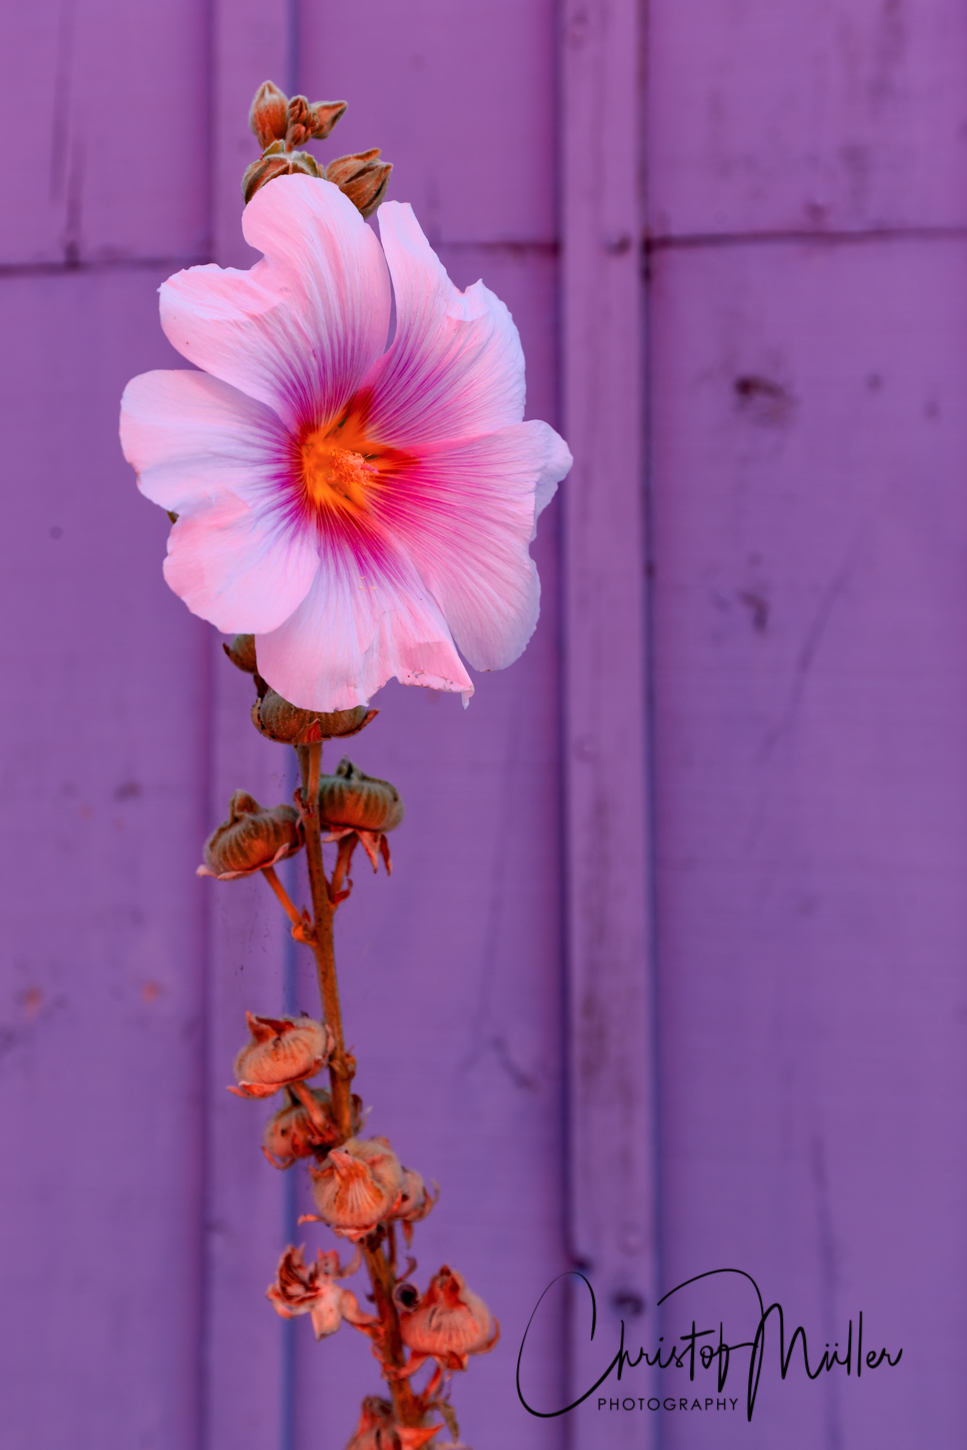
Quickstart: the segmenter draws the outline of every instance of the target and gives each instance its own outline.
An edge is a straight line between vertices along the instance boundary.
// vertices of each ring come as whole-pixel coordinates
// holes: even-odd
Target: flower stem
[[[340,1006],[334,954],[333,921],[335,910],[323,864],[318,798],[321,752],[321,743],[297,747],[302,777],[302,816],[305,830],[306,856],[314,920],[311,946],[316,960],[317,974],[324,1014],[336,1043],[330,1062],[330,1079],[333,1116],[344,1139],[352,1135],[351,1108],[351,1085],[355,1064],[346,1053]]]
[[[391,1371],[405,1369],[405,1359],[397,1310],[392,1297],[395,1280],[393,1269],[374,1236],[362,1244],[364,1258],[371,1280],[382,1329],[381,1342],[381,1355],[384,1366]],[[426,1413],[425,1406],[413,1389],[408,1379],[396,1378],[391,1374],[388,1378],[397,1422],[404,1426],[420,1426]]]
[[[262,873],[282,905],[284,910],[294,926],[302,927],[302,918],[285,890],[273,867],[269,866],[262,868]]]

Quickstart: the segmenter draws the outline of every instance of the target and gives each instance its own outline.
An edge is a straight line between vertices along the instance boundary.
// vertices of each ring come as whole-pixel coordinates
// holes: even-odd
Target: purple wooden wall
[[[408,805],[389,882],[363,875],[339,925],[346,1014],[373,1123],[445,1190],[418,1240],[422,1271],[452,1260],[504,1321],[505,1346],[474,1365],[457,1393],[468,1443],[538,1450],[722,1444],[859,1450],[958,1445],[965,1435],[964,957],[967,952],[967,495],[965,491],[967,15],[955,0],[727,0],[471,0],[264,0],[42,0],[0,13],[8,114],[29,118],[29,145],[9,148],[0,234],[5,482],[2,796],[6,850],[0,1000],[0,1110],[6,1154],[0,1251],[3,1450],[340,1450],[375,1367],[355,1335],[315,1346],[304,1322],[283,1326],[261,1297],[301,1203],[257,1153],[263,1111],[224,1092],[245,1011],[312,1007],[311,983],[261,884],[196,881],[200,844],[237,784],[279,800],[291,790],[287,759],[247,723],[248,685],[161,581],[165,516],[139,498],[116,444],[117,398],[130,375],[179,363],[157,328],[155,287],[197,259],[246,266],[237,178],[255,150],[244,116],[262,78],[351,103],[328,154],[379,144],[457,283],[483,278],[513,309],[528,358],[528,413],[563,427],[577,463],[534,548],[545,588],[541,627],[520,663],[482,681],[472,705],[390,686],[353,757],[398,784]],[[562,1422],[526,1417],[513,1390],[515,1349],[536,1296],[568,1261],[568,1249],[593,1263],[607,1336],[619,1294],[648,1301],[630,1336],[651,1343],[655,1293],[726,1262],[753,1273],[820,1345],[862,1307],[879,1343],[905,1346],[902,1365],[880,1378],[764,1381],[755,1416],[600,1415],[592,1403]],[[546,1406],[579,1382],[588,1350],[555,1319],[530,1366],[529,1393]]]

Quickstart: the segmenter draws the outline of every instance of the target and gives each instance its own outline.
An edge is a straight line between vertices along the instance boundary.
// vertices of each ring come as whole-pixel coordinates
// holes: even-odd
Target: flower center
[[[301,446],[302,472],[308,501],[318,509],[334,508],[368,512],[368,491],[378,479],[378,467],[357,449],[340,446],[333,437],[334,430],[317,430],[307,436]]]

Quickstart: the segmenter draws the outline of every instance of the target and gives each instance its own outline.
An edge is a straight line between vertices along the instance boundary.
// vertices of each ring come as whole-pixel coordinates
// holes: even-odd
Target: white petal
[[[217,499],[181,517],[170,532],[164,572],[168,584],[193,611],[225,633],[254,633],[275,629],[292,615],[305,598],[319,568],[319,558],[307,534],[290,526],[282,515],[256,511],[236,495],[223,491]]]
[[[385,264],[377,239],[350,201],[333,184],[305,176],[284,176],[260,189],[241,218],[246,240],[265,255],[249,272],[210,264],[179,272],[160,288],[162,326],[174,346],[192,363],[273,408],[293,431],[306,421],[334,419],[343,409],[386,344],[391,295]]]
[[[292,616],[272,633],[260,634],[256,642],[260,671],[272,687],[297,706],[332,712],[368,702],[373,692],[394,676],[403,683],[429,686],[435,690],[469,692],[474,688],[457,654],[443,615],[404,554],[387,541],[366,537],[352,541],[332,537],[323,545],[321,566],[310,593]]]
[[[381,522],[404,544],[426,586],[439,605],[460,650],[475,669],[490,670],[506,667],[521,654],[535,627],[539,611],[539,580],[528,550],[538,510],[544,507],[573,461],[563,441],[547,424],[534,420],[468,442],[429,450],[380,503]]]
[[[524,361],[517,330],[506,306],[479,281],[463,293],[454,287],[422,232],[409,205],[386,203],[379,210],[380,233],[393,281],[397,314],[396,332],[390,349],[375,365],[364,386],[373,393],[370,427],[374,436],[399,447],[410,448],[430,442],[471,437],[517,423],[524,417]]]

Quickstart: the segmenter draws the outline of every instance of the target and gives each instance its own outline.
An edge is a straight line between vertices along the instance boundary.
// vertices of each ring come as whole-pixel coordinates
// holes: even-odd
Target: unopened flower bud
[[[378,1137],[371,1139],[349,1139],[338,1149],[332,1149],[319,1168],[312,1170],[313,1196],[321,1218],[339,1235],[355,1241],[372,1232],[380,1222],[393,1214],[399,1206],[402,1184],[402,1170],[398,1159],[385,1138]]]
[[[371,1396],[364,1399],[359,1424],[346,1450],[422,1450],[443,1426],[439,1424],[433,1426],[403,1427],[395,1422],[392,1404],[378,1397]]]
[[[227,656],[237,668],[242,671],[253,675],[257,673],[257,663],[254,634],[237,634],[227,643],[223,642],[223,650]]]
[[[303,828],[297,809],[284,804],[265,810],[245,791],[236,791],[231,798],[229,818],[219,826],[206,842],[204,848],[204,864],[197,868],[197,874],[215,877],[220,880],[236,879],[266,868],[297,852],[303,844]]]
[[[332,1033],[327,1026],[307,1016],[271,1018],[246,1013],[251,1037],[240,1052],[233,1067],[239,1086],[229,1089],[241,1097],[262,1098],[270,1096],[283,1087],[317,1075],[327,1063],[334,1044]]]
[[[342,758],[334,775],[320,776],[319,807],[321,820],[331,826],[341,826],[377,833],[394,830],[403,819],[403,805],[398,792],[389,782],[365,775],[346,757]]]
[[[346,101],[328,102],[321,101],[311,104],[309,109],[312,120],[311,138],[319,140],[326,139],[347,109]]]
[[[379,161],[380,149],[374,148],[365,152],[341,157],[329,162],[325,169],[325,178],[339,187],[365,217],[371,216],[384,198],[393,164]]]
[[[299,708],[286,701],[276,691],[270,689],[252,708],[252,721],[261,734],[277,742],[294,745],[312,744],[330,738],[355,735],[374,719],[378,711],[359,706],[349,710],[327,713]]]
[[[264,150],[274,141],[285,139],[287,118],[287,96],[270,81],[266,81],[257,90],[249,113],[249,125]]]
[[[341,1133],[332,1113],[330,1094],[324,1089],[306,1089],[317,1107],[314,1112],[304,1100],[292,1102],[277,1112],[267,1123],[263,1137],[263,1150],[273,1165],[283,1170],[289,1168],[298,1159],[310,1156],[316,1148],[331,1146],[339,1142]],[[356,1134],[362,1122],[362,1099],[354,1093],[351,1098],[352,1130]]]
[[[489,1352],[499,1339],[499,1325],[482,1299],[468,1290],[462,1275],[443,1265],[414,1311],[409,1312],[404,1308],[400,1317],[402,1341],[420,1359],[432,1357],[445,1369],[466,1369],[469,1355]]]
[[[303,1250],[290,1245],[280,1259],[276,1281],[267,1289],[267,1296],[275,1309],[283,1318],[292,1318],[308,1313],[311,1317],[316,1340],[335,1333],[344,1319],[358,1328],[364,1329],[376,1325],[378,1320],[360,1310],[356,1296],[339,1286],[338,1280],[354,1272],[359,1266],[359,1253],[346,1268],[340,1268],[337,1251],[318,1252],[316,1262],[308,1266],[304,1263]]]
[[[296,150],[286,151],[284,139],[272,143],[259,159],[251,164],[243,174],[242,183],[243,198],[246,205],[262,186],[279,176],[289,174],[304,174],[317,178],[324,174],[312,154]]]

